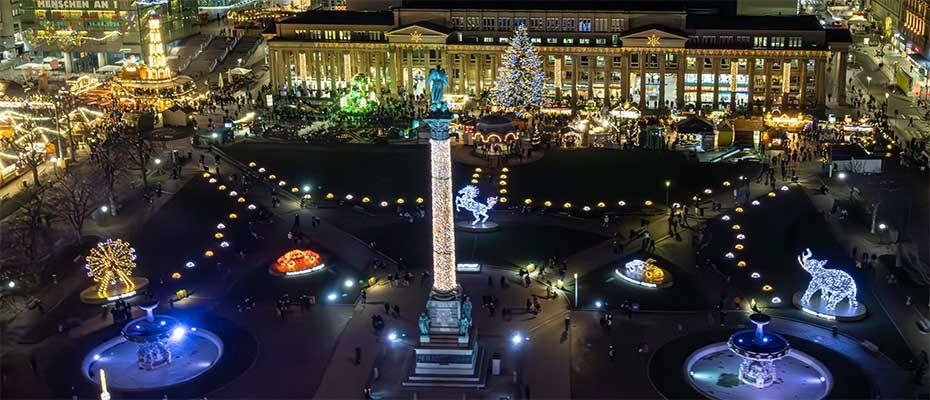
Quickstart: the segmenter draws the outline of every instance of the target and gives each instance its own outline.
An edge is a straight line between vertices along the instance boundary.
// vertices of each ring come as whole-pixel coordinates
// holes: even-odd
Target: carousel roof
[[[19,97],[26,97],[25,91],[22,86],[22,85],[16,82],[8,80],[0,80],[0,96]]]
[[[714,131],[714,127],[711,121],[704,118],[692,115],[676,123],[676,130],[680,133],[708,133]]]
[[[514,131],[514,127],[512,121],[509,117],[499,114],[486,114],[480,118],[476,126],[476,130],[482,133],[493,133],[506,134]]]

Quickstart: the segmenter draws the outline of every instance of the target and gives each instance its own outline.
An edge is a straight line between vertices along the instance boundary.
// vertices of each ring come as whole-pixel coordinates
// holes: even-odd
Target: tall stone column
[[[434,278],[433,291],[439,293],[450,293],[456,290],[455,259],[454,250],[455,246],[454,225],[451,173],[451,159],[449,127],[451,120],[444,118],[434,118],[430,117],[426,121],[431,129],[430,152],[431,167],[432,223],[433,268]]]

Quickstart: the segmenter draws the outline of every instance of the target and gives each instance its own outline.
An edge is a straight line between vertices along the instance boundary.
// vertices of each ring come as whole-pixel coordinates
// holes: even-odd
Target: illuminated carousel
[[[125,58],[119,77],[114,80],[113,93],[120,103],[132,109],[141,110],[153,109],[159,113],[164,112],[175,105],[188,103],[194,100],[195,84],[190,77],[176,74],[167,67],[165,55],[162,39],[160,20],[153,10],[147,23],[148,29],[148,64],[141,64],[134,58]]]
[[[273,263],[269,267],[268,271],[271,275],[287,277],[300,276],[319,271],[325,268],[322,258],[319,254],[311,250],[294,249],[281,256]]]
[[[148,285],[149,279],[131,276],[132,271],[137,267],[135,250],[128,243],[118,239],[116,240],[109,239],[97,244],[86,258],[86,265],[87,275],[93,279],[95,285],[83,290],[80,294],[81,301],[90,304],[103,304],[135,296]]]

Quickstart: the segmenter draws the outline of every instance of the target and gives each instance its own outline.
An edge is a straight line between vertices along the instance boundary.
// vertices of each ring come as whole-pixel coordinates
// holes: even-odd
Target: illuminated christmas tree
[[[367,77],[363,74],[357,74],[352,81],[350,90],[344,95],[339,100],[340,109],[347,114],[352,115],[361,115],[366,114],[373,110],[378,103],[378,99],[373,90],[370,89],[370,83]]]
[[[498,71],[498,77],[491,94],[493,104],[503,110],[515,112],[520,116],[534,112],[544,103],[542,95],[545,76],[543,70],[543,62],[535,47],[531,42],[526,27],[521,24],[516,27],[510,46],[506,51]]]

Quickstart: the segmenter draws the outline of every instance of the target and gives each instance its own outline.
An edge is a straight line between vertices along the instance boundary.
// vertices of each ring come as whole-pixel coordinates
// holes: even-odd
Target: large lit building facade
[[[760,111],[774,108],[822,111],[829,89],[834,97],[845,91],[845,58],[851,39],[847,31],[826,31],[813,16],[779,17],[745,17],[690,14],[684,7],[680,11],[628,9],[645,5],[603,2],[604,9],[565,9],[573,3],[561,3],[563,10],[533,10],[531,2],[503,2],[497,5],[481,2],[486,8],[467,8],[469,2],[430,6],[411,1],[386,12],[349,12],[311,11],[279,22],[267,31],[272,83],[279,88],[306,88],[312,95],[326,96],[329,90],[343,88],[358,73],[367,74],[376,88],[412,93],[431,67],[441,63],[449,74],[449,94],[474,96],[490,89],[495,80],[500,59],[516,24],[525,24],[544,61],[547,80],[546,96],[553,101],[604,99],[630,101],[648,113],[664,107],[719,109],[741,106]],[[833,74],[828,81],[828,68]]]
[[[147,58],[145,53],[146,23],[152,10],[156,11],[162,22],[164,38],[167,43],[195,34],[199,31],[198,18],[198,0],[21,0],[24,9],[23,22],[28,32],[27,37],[31,50],[42,55],[60,55],[64,60],[65,68],[70,72],[91,71],[120,59],[127,54],[136,54]]]

